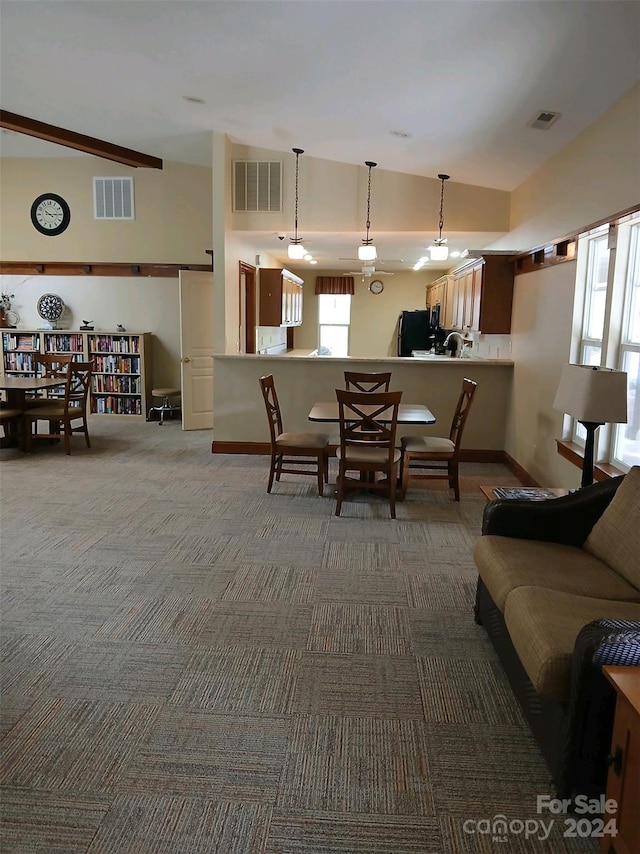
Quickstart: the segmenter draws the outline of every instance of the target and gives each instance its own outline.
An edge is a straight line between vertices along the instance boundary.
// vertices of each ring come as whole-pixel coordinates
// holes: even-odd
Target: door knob
[[[191,361],[190,357],[185,357],[183,361],[185,362],[183,363],[190,363]]]

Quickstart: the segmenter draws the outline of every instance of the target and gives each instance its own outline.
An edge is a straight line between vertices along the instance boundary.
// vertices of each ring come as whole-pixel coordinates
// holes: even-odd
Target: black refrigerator
[[[411,311],[403,311],[399,317],[398,326],[398,356],[410,357],[413,350],[427,350],[431,345],[429,338],[433,333],[431,326],[431,312],[427,310],[415,310]]]

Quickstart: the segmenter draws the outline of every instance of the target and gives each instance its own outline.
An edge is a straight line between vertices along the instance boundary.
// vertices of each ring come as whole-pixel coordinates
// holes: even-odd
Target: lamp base
[[[586,430],[586,437],[582,471],[581,488],[593,484],[594,460],[594,455],[595,433],[598,427],[603,425],[601,422],[578,421]]]

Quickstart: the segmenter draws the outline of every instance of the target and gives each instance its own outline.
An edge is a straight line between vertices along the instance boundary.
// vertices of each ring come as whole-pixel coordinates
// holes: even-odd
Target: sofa
[[[489,502],[484,509],[482,533],[473,551],[478,574],[475,617],[488,634],[550,770],[558,797],[573,799],[578,794],[596,798],[605,792],[616,695],[601,670],[605,664],[640,666],[640,466],[635,466],[625,475],[588,486],[563,497],[539,501],[504,499]]]

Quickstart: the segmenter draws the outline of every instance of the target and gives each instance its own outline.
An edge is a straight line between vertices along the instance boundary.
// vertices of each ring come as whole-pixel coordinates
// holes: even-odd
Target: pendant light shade
[[[295,260],[300,260],[304,258],[306,251],[302,243],[302,238],[298,238],[298,211],[299,189],[299,156],[305,152],[301,149],[297,148],[292,149],[296,156],[295,177],[295,212],[294,237],[290,239],[290,244],[288,248],[288,258]]]
[[[438,174],[441,184],[440,212],[439,217],[439,237],[434,241],[434,245],[429,247],[430,259],[433,261],[443,261],[448,259],[449,251],[446,245],[446,238],[442,238],[443,220],[444,192],[444,184],[451,176],[444,174]]]
[[[371,171],[377,164],[371,161],[366,161],[365,164],[368,168],[367,214],[366,227],[366,238],[362,241],[362,245],[358,249],[358,258],[362,261],[371,261],[376,259],[377,255],[377,251],[372,239],[369,235],[370,227],[370,212],[371,190]]]

